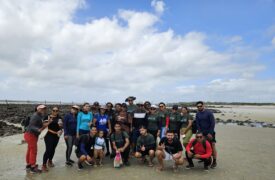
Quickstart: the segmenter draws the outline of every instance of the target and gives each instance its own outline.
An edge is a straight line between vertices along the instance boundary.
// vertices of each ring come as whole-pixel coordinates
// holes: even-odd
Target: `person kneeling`
[[[183,165],[184,163],[184,159],[182,154],[183,148],[180,142],[175,136],[173,131],[168,130],[166,134],[166,137],[163,137],[159,143],[156,153],[157,158],[159,162],[159,165],[158,170],[160,171],[164,170],[164,160],[172,160],[174,161],[174,165],[173,167],[174,171],[177,171],[178,167],[178,165]]]
[[[189,169],[194,167],[194,165],[192,159],[198,159],[204,162],[204,169],[207,170],[208,170],[213,161],[211,154],[212,154],[212,149],[210,143],[204,138],[202,133],[200,132],[199,131],[196,135],[196,139],[192,139],[189,143],[186,148],[186,157],[188,161],[189,165],[186,166],[186,169]]]
[[[83,167],[82,163],[84,162],[88,165],[92,165],[93,161],[93,158],[92,158],[94,154],[93,150],[94,148],[97,131],[96,127],[92,126],[90,129],[90,133],[89,134],[85,134],[81,135],[78,141],[78,145],[76,151],[76,155],[78,159],[78,168],[79,170],[83,169]]]
[[[153,166],[153,161],[155,154],[156,143],[153,135],[147,132],[147,128],[145,126],[141,126],[140,128],[140,132],[141,136],[138,137],[137,142],[137,148],[136,146],[137,152],[135,153],[135,157],[138,158],[142,158],[142,161],[145,162],[146,162],[146,156],[147,154],[150,158],[149,163],[148,161],[148,166],[151,167]]]

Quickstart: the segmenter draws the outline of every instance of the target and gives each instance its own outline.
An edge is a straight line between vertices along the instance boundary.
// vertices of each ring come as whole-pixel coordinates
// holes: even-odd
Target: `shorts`
[[[165,156],[164,160],[169,161],[169,160],[173,160],[173,158],[171,154],[170,154],[166,151],[164,151]]]
[[[181,140],[183,140],[182,143],[184,144],[188,144],[193,134],[191,129],[189,129],[185,135],[185,137]],[[185,129],[186,128],[181,129],[184,131]]]
[[[149,155],[149,151],[152,150],[156,151],[155,150],[154,148],[150,148],[152,149],[147,149],[144,151],[139,150],[141,151],[137,151],[142,154],[142,158],[143,157],[147,155]]]
[[[85,155],[86,157],[86,155],[82,153],[77,149],[75,151],[77,158],[79,158],[83,155]],[[92,157],[94,156],[94,151],[92,148],[88,154],[91,158]]]

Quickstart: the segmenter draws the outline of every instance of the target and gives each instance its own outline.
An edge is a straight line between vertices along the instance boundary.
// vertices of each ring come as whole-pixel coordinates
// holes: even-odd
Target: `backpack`
[[[206,141],[207,140],[203,139],[202,144],[205,150],[206,150]],[[196,138],[192,143],[192,147],[194,147],[196,145],[197,141]]]
[[[196,121],[195,119],[192,123],[192,133],[195,134],[197,133],[197,128]]]
[[[29,116],[26,117],[26,118],[21,121],[21,125],[24,129],[25,132],[26,130],[29,125],[31,117]]]

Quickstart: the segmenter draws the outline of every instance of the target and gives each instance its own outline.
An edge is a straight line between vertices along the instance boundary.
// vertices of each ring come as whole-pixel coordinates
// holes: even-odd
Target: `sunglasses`
[[[159,106],[161,108],[165,106]]]
[[[51,110],[54,112],[58,112],[60,110]]]
[[[151,108],[151,110],[156,110],[156,108]]]
[[[197,106],[197,108],[202,108],[204,106]]]
[[[202,139],[204,137],[202,136],[196,136],[197,139]]]

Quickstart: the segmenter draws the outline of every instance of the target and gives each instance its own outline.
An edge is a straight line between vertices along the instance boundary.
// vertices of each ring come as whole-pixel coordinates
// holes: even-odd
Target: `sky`
[[[121,102],[128,96],[136,96],[138,101],[151,100],[154,104],[161,101],[168,102],[212,101],[227,102],[275,102],[275,0],[214,0],[210,1],[200,0],[60,0],[0,0],[0,99],[23,100],[41,100],[69,102],[98,101],[103,104],[108,101]]]

